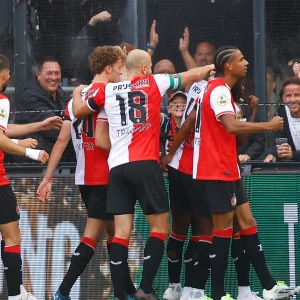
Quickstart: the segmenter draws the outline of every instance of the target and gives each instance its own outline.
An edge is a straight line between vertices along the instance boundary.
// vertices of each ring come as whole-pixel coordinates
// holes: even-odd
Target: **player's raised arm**
[[[76,87],[74,91],[73,92],[73,112],[75,117],[77,118],[81,118],[88,115],[93,113],[94,111],[88,106],[86,101],[82,101],[82,92],[86,85],[81,85],[77,87]]]
[[[184,72],[178,74],[179,77],[181,82],[180,86],[185,86],[193,84],[195,82],[201,81],[209,75],[210,71],[213,71],[215,68],[213,64],[209,65],[208,65],[201,67],[194,68]]]

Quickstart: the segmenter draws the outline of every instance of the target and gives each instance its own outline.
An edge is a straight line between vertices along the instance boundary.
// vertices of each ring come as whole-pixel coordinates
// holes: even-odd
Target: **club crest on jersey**
[[[2,109],[0,109],[0,119],[3,120],[7,118],[7,114],[6,110]]]
[[[234,193],[231,199],[231,204],[232,206],[236,206],[237,202],[237,198],[235,194]]]
[[[241,121],[241,120],[243,116],[243,112],[241,110],[237,112],[236,115],[236,120]]]
[[[219,96],[217,99],[217,104],[221,106],[225,106],[228,102],[228,100],[226,96]]]

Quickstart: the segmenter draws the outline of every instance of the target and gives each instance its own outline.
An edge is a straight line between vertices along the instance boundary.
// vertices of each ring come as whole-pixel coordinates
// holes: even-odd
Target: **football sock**
[[[4,271],[7,284],[8,292],[8,296],[15,296],[20,295],[20,278],[21,258],[21,254],[20,245],[14,245],[10,246],[4,246],[3,252],[2,255],[2,259],[4,267]]]
[[[110,261],[111,277],[114,290],[114,296],[122,300],[126,298],[125,284],[125,276],[127,267],[128,251],[129,240],[120,238],[114,237],[111,245],[110,252]]]
[[[250,261],[243,248],[239,233],[235,233],[232,238],[231,251],[231,255],[236,268],[237,276],[238,286],[243,287],[250,286],[249,278],[250,266]]]
[[[136,289],[132,281],[130,273],[130,269],[128,263],[126,261],[127,267],[125,271],[125,278],[124,285],[125,291],[127,295],[134,295],[136,291]],[[107,241],[107,246],[108,254],[110,254],[110,250],[111,244],[112,242]]]
[[[59,288],[60,293],[64,296],[68,296],[73,286],[78,278],[82,273],[92,258],[97,244],[97,242],[87,237],[83,237],[80,243],[76,249],[71,259],[71,263],[67,272]]]
[[[159,268],[161,262],[163,257],[164,251],[164,244],[167,238],[167,237],[164,233],[151,232],[148,240],[145,246],[144,253],[144,260],[142,278],[140,286],[146,294],[153,292],[153,281]]]
[[[198,243],[195,248],[196,254],[196,259],[194,265],[194,274],[192,287],[198,289],[204,290],[210,271],[210,263],[209,254],[211,246],[212,240],[212,236],[208,235],[201,235]]]
[[[169,282],[172,283],[180,283],[180,277],[182,265],[182,255],[184,243],[186,239],[186,235],[178,235],[172,232],[171,231],[169,238],[167,246],[168,264],[168,270]]]
[[[256,225],[245,230],[240,230],[241,240],[244,248],[254,268],[263,288],[269,290],[273,288],[276,282],[271,275],[266,264],[266,262],[263,249],[259,239]]]
[[[194,263],[196,247],[198,244],[200,237],[201,236],[191,236],[189,242],[184,256],[185,266],[185,282],[184,286],[187,287],[192,287],[193,283],[194,271]]]
[[[232,235],[233,231],[233,227],[222,230],[213,230],[213,237],[212,244],[210,252],[211,272],[211,278],[212,298],[215,300],[220,300],[222,296],[225,296],[224,283],[225,273],[227,268],[228,260],[229,248]]]

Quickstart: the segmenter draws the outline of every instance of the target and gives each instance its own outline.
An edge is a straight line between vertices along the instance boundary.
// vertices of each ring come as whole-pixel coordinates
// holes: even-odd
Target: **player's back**
[[[193,163],[194,141],[194,129],[193,127],[187,136],[181,148],[181,152],[177,153],[180,155],[179,159],[179,163],[178,170],[184,173],[188,174],[192,174],[193,170]],[[191,112],[191,111],[195,109],[196,102],[198,101],[198,97],[202,97],[204,90],[207,85],[207,80],[201,80],[201,81],[194,83],[191,87],[188,93],[187,98],[187,104],[186,108],[181,124],[183,124],[185,120]]]
[[[105,110],[107,114],[109,122],[109,131],[112,148],[111,149],[108,162],[110,168],[129,162],[145,160],[159,160],[160,117],[160,105],[163,94],[172,86],[172,78],[168,75],[150,75],[146,76],[136,77],[132,80],[118,83],[110,83],[106,85],[105,94]]]
[[[96,123],[98,118],[98,111],[84,118],[75,118],[72,108],[73,99],[67,104],[65,116],[69,118],[72,123],[71,132],[72,141],[76,156],[77,161],[75,177],[75,184],[80,185],[107,185],[109,173],[107,161],[109,154],[95,145],[95,135],[94,137]]]
[[[195,140],[200,130],[200,140],[194,143],[194,166],[198,165],[194,169],[194,176],[198,179],[211,180],[234,181],[240,178],[237,161],[236,144],[236,136],[233,134],[229,134],[219,118],[225,114],[231,114],[235,115],[238,109],[234,102],[230,89],[222,78],[218,78],[208,82],[208,85],[203,96],[202,102],[198,103],[199,109],[197,112]]]

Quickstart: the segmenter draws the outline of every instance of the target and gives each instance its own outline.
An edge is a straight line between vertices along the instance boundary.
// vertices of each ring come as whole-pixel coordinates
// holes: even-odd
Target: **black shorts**
[[[192,178],[192,175],[186,174],[175,169],[171,167],[168,167],[169,192],[170,200],[170,206],[172,211],[177,213],[184,212],[192,212],[193,216],[206,218],[211,217],[206,201],[205,203],[203,185]]]
[[[92,218],[102,220],[112,220],[114,219],[112,214],[107,213],[107,185],[90,185],[92,186],[86,185],[79,185],[81,196],[87,210],[88,216],[90,218]]]
[[[241,205],[249,201],[245,191],[244,185],[242,179],[236,181],[228,181],[206,180],[198,180],[200,186],[201,186],[201,182],[204,183],[205,197],[211,213],[224,213],[236,210],[236,206]]]
[[[21,218],[20,217],[19,209],[16,197],[12,189],[10,184],[6,185],[0,186],[0,225],[5,224],[12,222],[17,221]]]
[[[247,196],[243,180],[241,179],[236,182],[236,192],[237,202],[237,206],[239,206],[245,203],[249,202],[248,196]]]
[[[137,161],[135,162],[131,162],[117,166],[111,169],[110,172],[108,188],[108,196],[107,211],[114,214],[133,214],[136,200],[138,200],[145,215],[150,215],[160,213],[164,213],[169,211],[169,203],[167,194],[161,169],[157,161]]]

